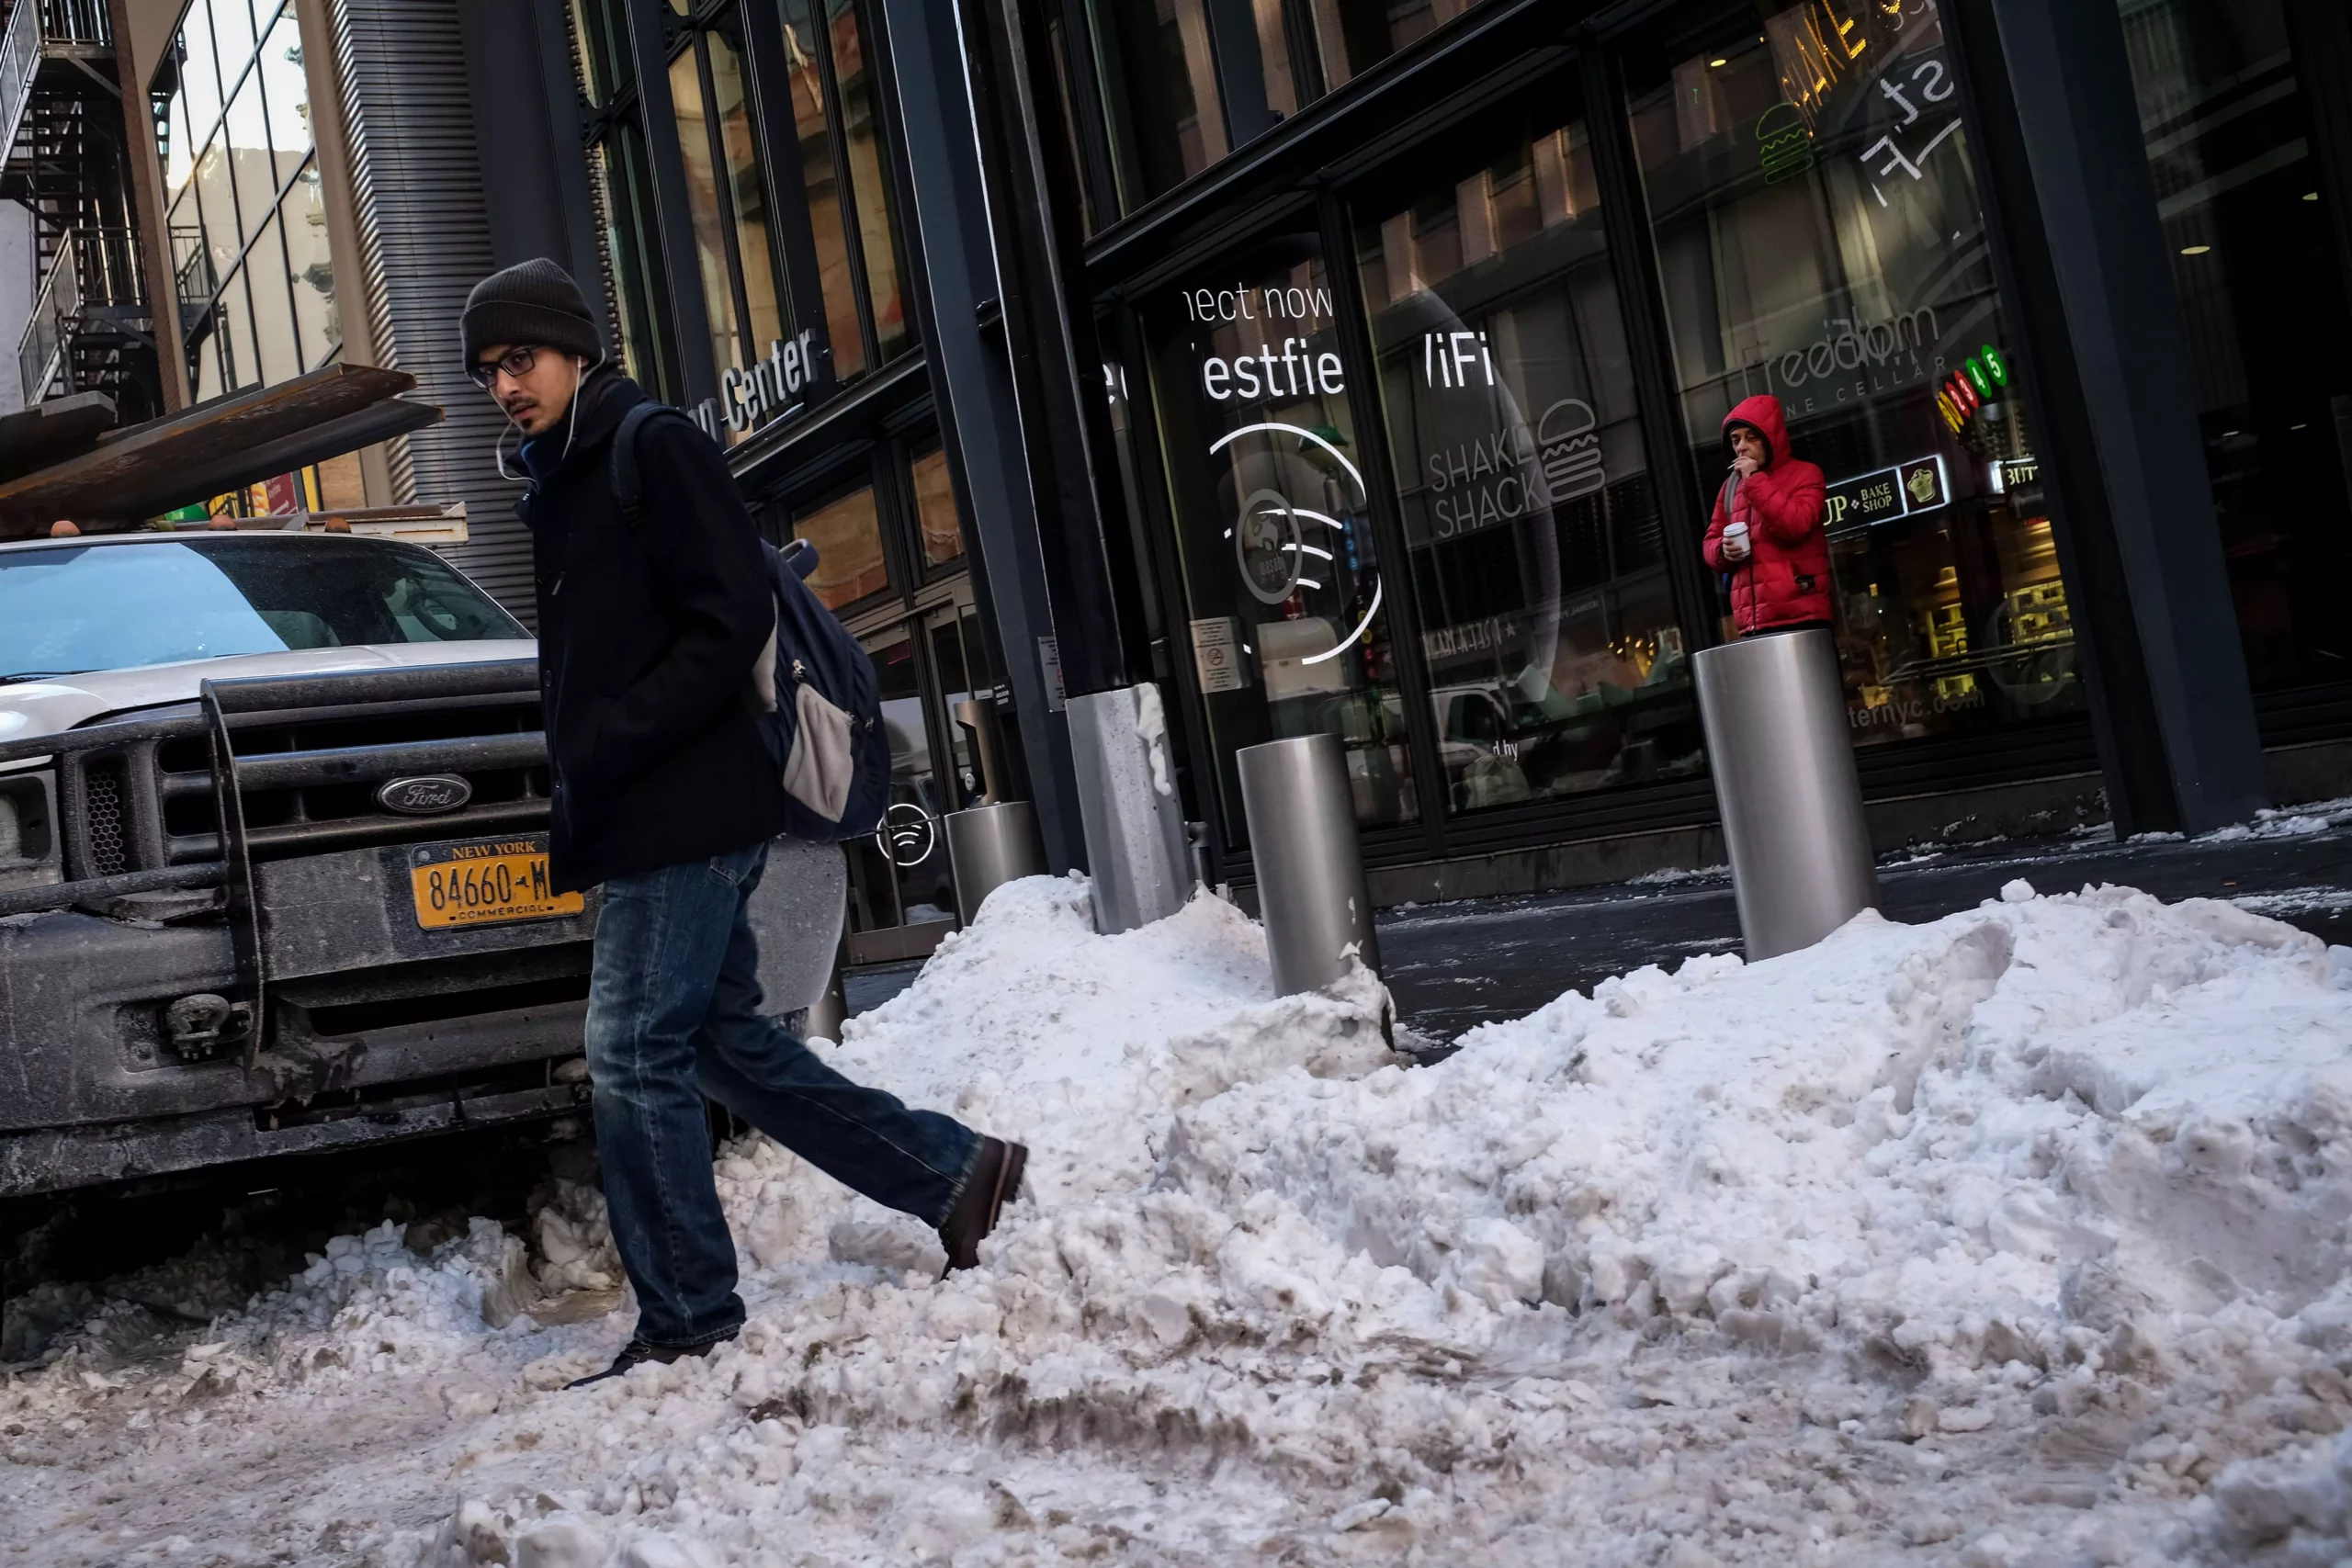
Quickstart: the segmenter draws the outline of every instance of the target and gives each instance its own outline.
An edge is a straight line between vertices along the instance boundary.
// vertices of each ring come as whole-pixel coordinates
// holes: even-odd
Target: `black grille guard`
[[[238,755],[237,735],[261,727],[401,716],[535,699],[538,692],[537,663],[527,660],[315,675],[209,680],[202,682],[198,714],[111,722],[0,744],[0,763],[54,761],[61,787],[60,833],[81,831],[83,771],[72,763],[82,755],[199,739],[207,742],[219,835],[209,859],[0,891],[0,916],[56,910],[141,892],[225,886],[241,983],[254,1025],[246,1033],[249,1066],[266,1045],[267,981],[253,868],[257,849],[279,855],[398,841],[427,829],[435,839],[541,826],[548,814],[544,798],[496,802],[430,818],[362,818],[247,829],[243,802],[247,789],[370,783],[411,773],[478,771],[544,765],[545,735],[538,731]]]

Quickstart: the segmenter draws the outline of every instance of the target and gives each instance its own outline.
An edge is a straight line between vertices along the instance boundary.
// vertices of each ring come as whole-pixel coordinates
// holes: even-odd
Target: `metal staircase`
[[[125,423],[146,419],[161,411],[160,376],[132,199],[127,128],[106,0],[6,0],[6,20],[0,20],[0,197],[17,200],[32,212],[39,294],[17,354],[26,403],[85,390],[111,395]]]

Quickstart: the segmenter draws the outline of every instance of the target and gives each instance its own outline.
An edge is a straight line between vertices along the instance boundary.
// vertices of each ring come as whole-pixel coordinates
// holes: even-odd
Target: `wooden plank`
[[[32,536],[61,516],[100,529],[131,525],[156,513],[439,421],[442,412],[434,406],[395,400],[416,383],[406,372],[338,364],[278,385],[236,392],[147,423],[105,434],[91,450],[0,483],[0,537]]]
[[[117,423],[117,410],[111,398],[94,390],[49,400],[0,416],[0,479],[14,478],[90,449]]]

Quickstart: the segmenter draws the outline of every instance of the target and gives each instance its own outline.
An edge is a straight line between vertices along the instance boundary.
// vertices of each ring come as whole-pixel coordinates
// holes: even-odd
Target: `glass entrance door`
[[[945,815],[979,802],[987,783],[978,745],[957,721],[957,706],[977,697],[992,707],[995,694],[967,583],[957,583],[951,602],[910,617],[863,639],[875,666],[892,766],[890,802],[880,831],[848,845],[851,886],[850,963],[876,963],[927,954],[956,922],[956,899],[944,829]]]

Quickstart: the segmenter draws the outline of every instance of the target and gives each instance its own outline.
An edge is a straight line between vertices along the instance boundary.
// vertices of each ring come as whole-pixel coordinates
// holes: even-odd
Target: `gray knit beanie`
[[[548,258],[534,258],[489,276],[473,288],[461,318],[463,350],[468,367],[475,364],[483,349],[494,344],[537,344],[583,357],[602,356],[601,338],[579,286],[565,270]]]

